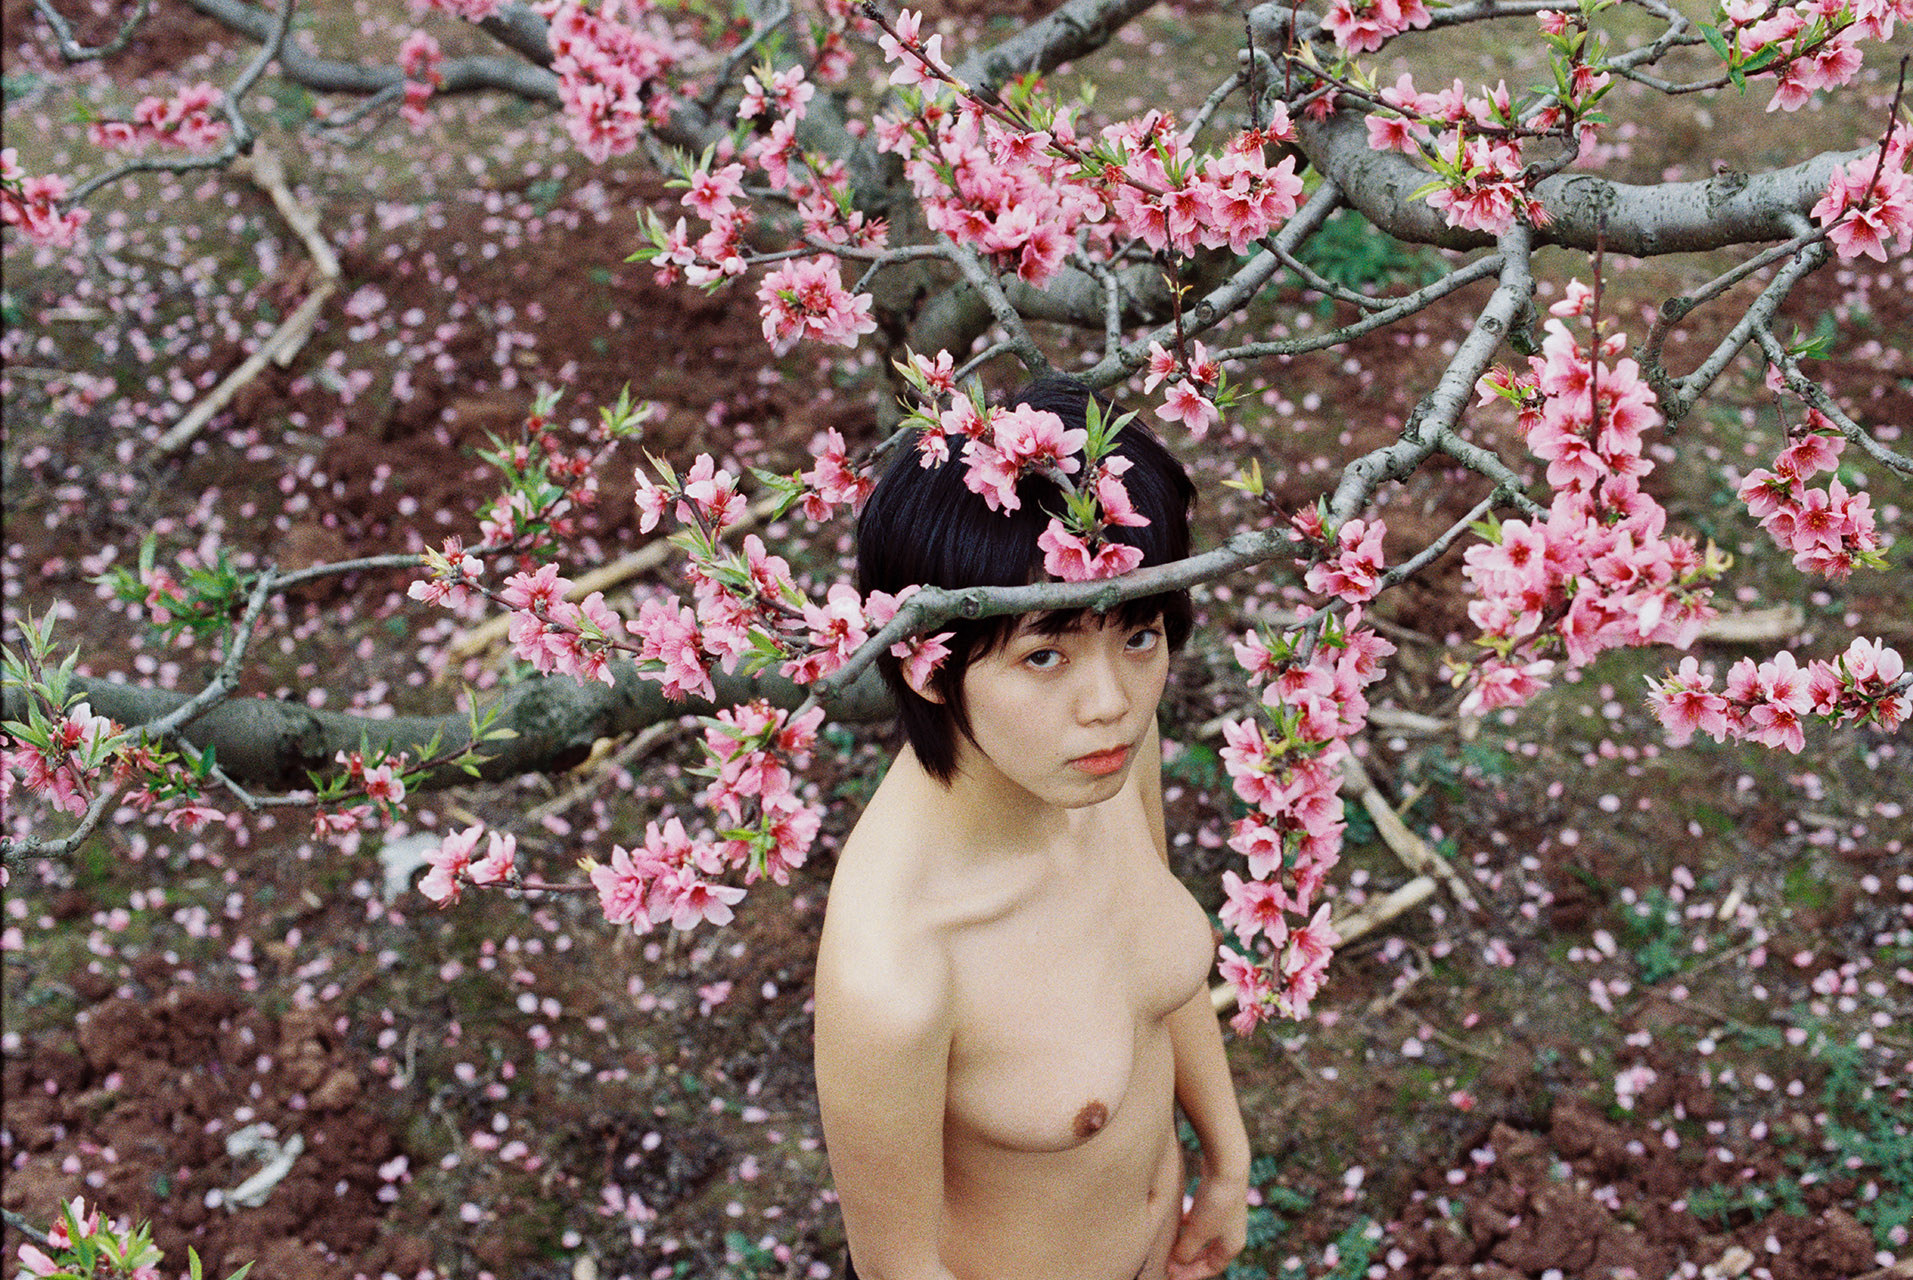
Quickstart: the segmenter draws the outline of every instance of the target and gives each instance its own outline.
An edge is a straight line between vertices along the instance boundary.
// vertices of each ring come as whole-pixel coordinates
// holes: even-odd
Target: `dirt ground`
[[[693,935],[617,936],[577,897],[476,896],[444,913],[387,877],[379,852],[477,817],[518,830],[525,855],[555,876],[693,790],[687,734],[554,778],[417,798],[408,823],[340,849],[313,841],[301,811],[179,836],[127,810],[72,863],[19,875],[4,896],[4,1207],[39,1222],[72,1194],[152,1224],[171,1264],[193,1247],[220,1276],[251,1259],[259,1278],[829,1277],[842,1256],[808,1067],[811,956],[835,847],[882,766],[879,731],[836,729],[813,781],[833,806],[821,850],[788,887],[755,889],[732,927]],[[1664,656],[1619,654],[1521,712],[1459,727],[1441,664],[1466,624],[1456,556],[1376,610],[1402,649],[1362,748],[1367,769],[1406,821],[1460,871],[1474,908],[1445,893],[1343,951],[1313,1020],[1230,1042],[1257,1157],[1251,1249],[1230,1275],[1421,1280],[1748,1276],[1785,1280],[1913,1274],[1913,1068],[1913,766],[1905,737],[1825,732],[1798,758],[1730,748],[1661,749],[1638,683]],[[88,581],[153,531],[167,554],[243,547],[288,566],[406,548],[470,526],[489,481],[472,450],[515,430],[538,381],[566,383],[565,414],[586,419],[625,386],[663,406],[644,448],[789,469],[824,427],[871,444],[875,372],[867,361],[770,356],[747,295],[664,290],[632,264],[632,207],[667,195],[633,166],[589,170],[537,118],[504,112],[517,159],[403,199],[344,161],[303,171],[346,273],[310,347],[290,369],[268,369],[182,458],[146,451],[166,423],[243,357],[234,334],[297,305],[312,273],[260,194],[240,181],[144,192],[231,218],[271,252],[167,272],[135,199],[104,258],[133,265],[76,299],[60,266],[8,248],[6,611],[60,611],[88,669],[188,686],[208,657],[158,646]],[[1725,474],[1763,463],[1779,440],[1753,378],[1730,374],[1714,408],[1669,434],[1653,484],[1674,517],[1740,556],[1727,604],[1801,611],[1792,646],[1825,655],[1853,631],[1909,644],[1904,568],[1846,584],[1800,583],[1733,502]],[[244,690],[385,714],[448,708],[458,677],[481,689],[501,678],[497,655],[449,660],[455,625],[415,610],[391,576],[289,601]],[[1318,462],[1388,438],[1472,299],[1465,296],[1397,332],[1276,370],[1277,402],[1244,412],[1244,440],[1292,507],[1333,481]],[[1177,870],[1213,911],[1232,810],[1207,725],[1243,700],[1227,642],[1246,617],[1296,595],[1286,573],[1203,592],[1201,635],[1179,662],[1164,725]],[[1913,274],[1899,265],[1822,271],[1787,306],[1802,329],[1843,321],[1826,379],[1872,423],[1913,423]],[[1430,471],[1389,495],[1392,555],[1472,505],[1466,478]],[[205,47],[217,30],[163,5],[160,19],[107,73],[129,81]],[[633,544],[628,456],[617,457],[582,525],[587,556],[604,560]],[[1338,889],[1353,907],[1409,879],[1358,811]],[[259,1205],[230,1195],[260,1166],[227,1138],[260,1125],[304,1148]],[[1217,483],[1242,460],[1194,454],[1209,539],[1249,517]],[[787,528],[802,570],[824,580],[844,572],[839,532]],[[1636,307],[1667,282],[1660,265],[1614,263],[1613,296]],[[25,1],[6,0],[8,76],[32,74],[38,55],[17,43]],[[1887,534],[1904,537],[1907,486],[1876,486]],[[1703,350],[1711,331],[1699,317],[1674,363]],[[9,133],[38,107],[9,89]],[[1703,648],[1721,666],[1768,643]]]

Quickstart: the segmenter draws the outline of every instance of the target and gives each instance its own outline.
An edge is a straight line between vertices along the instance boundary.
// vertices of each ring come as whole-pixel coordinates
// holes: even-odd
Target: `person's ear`
[[[934,686],[934,678],[932,674],[926,674],[920,678],[914,675],[907,665],[903,668],[903,679],[907,686],[920,697],[934,704],[943,704],[945,699],[941,692]]]

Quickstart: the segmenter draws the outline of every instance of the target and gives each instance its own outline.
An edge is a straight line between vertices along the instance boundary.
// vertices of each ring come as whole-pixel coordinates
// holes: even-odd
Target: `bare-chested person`
[[[833,879],[816,976],[816,1069],[825,1135],[855,1270],[862,1280],[1171,1280],[1218,1275],[1244,1244],[1249,1149],[1206,985],[1214,947],[1206,916],[1168,870],[1155,717],[1170,654],[1190,632],[1190,601],[1182,592],[1132,602],[1113,611],[959,622],[942,666],[915,687],[893,658],[885,665],[907,740],[843,849]],[[1037,539],[1059,497],[1046,480],[1025,480],[1018,512],[994,512],[964,486],[961,457],[927,468],[906,448],[868,501],[858,532],[861,588],[894,593],[907,585],[1019,585],[1044,576]],[[1148,525],[1110,531],[1156,565],[1186,555],[1191,482],[1158,441],[1133,420],[1118,437],[1127,491]],[[1081,429],[1089,397],[1073,380],[1040,379],[1017,398]],[[1186,1214],[1177,1104],[1203,1143],[1197,1190]]]

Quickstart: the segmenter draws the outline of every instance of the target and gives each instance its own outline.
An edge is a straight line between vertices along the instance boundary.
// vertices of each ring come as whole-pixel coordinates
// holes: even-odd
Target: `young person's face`
[[[1115,618],[1091,616],[1085,625],[1056,635],[1038,631],[1030,619],[1022,623],[1003,646],[971,663],[963,678],[965,705],[974,741],[959,739],[958,769],[978,775],[995,774],[1046,802],[1070,809],[1107,799],[1121,789],[1154,718],[1166,679],[1169,649],[1159,620],[1125,626]]]

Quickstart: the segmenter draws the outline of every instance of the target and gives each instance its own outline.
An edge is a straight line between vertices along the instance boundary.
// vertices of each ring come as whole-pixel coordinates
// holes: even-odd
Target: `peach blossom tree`
[[[1656,0],[1266,3],[1246,11],[1234,66],[1205,81],[1190,67],[1163,76],[1159,107],[1114,115],[1051,75],[1066,65],[1092,83],[1102,51],[1153,7],[1145,0],[1071,0],[997,42],[959,46],[917,13],[839,0],[752,0],[729,12],[635,0],[429,0],[390,61],[316,49],[295,33],[295,4],[184,0],[255,47],[224,83],[197,79],[90,127],[95,151],[67,171],[28,173],[8,149],[0,182],[9,253],[86,247],[92,194],[133,174],[230,167],[254,147],[247,95],[271,77],[318,96],[332,134],[393,114],[417,123],[455,95],[509,95],[550,109],[589,164],[655,164],[678,195],[621,223],[633,259],[684,289],[743,291],[775,352],[875,346],[893,377],[867,407],[881,442],[857,453],[832,431],[794,473],[731,474],[711,457],[637,457],[648,411],[640,378],[583,445],[551,429],[556,392],[529,403],[524,431],[493,454],[501,487],[473,528],[415,541],[418,551],[286,570],[212,555],[112,569],[111,588],[167,635],[197,637],[211,674],[190,693],[76,674],[67,639],[46,618],[13,617],[6,655],[6,865],[73,852],[121,806],[160,810],[175,830],[295,805],[333,839],[387,822],[421,791],[574,763],[593,741],[699,714],[707,780],[696,809],[657,813],[637,840],[583,853],[586,880],[560,885],[518,865],[513,834],[469,825],[433,847],[419,891],[445,905],[473,887],[594,891],[614,927],[722,925],[753,881],[785,879],[809,854],[822,814],[796,787],[827,720],[881,717],[876,655],[933,667],[946,620],[1120,599],[1295,568],[1314,602],[1234,644],[1255,698],[1226,728],[1222,759],[1245,812],[1231,831],[1221,961],[1245,1032],[1267,1015],[1305,1016],[1337,940],[1322,894],[1342,845],[1341,767],[1394,647],[1368,623],[1371,602],[1460,548],[1474,638],[1454,659],[1468,717],[1516,706],[1615,646],[1690,646],[1729,559],[1673,520],[1643,484],[1671,435],[1738,361],[1760,367],[1786,427],[1738,495],[1802,574],[1837,580],[1884,570],[1889,552],[1861,476],[1913,477],[1900,437],[1815,382],[1810,355],[1775,319],[1791,290],[1828,263],[1904,255],[1913,247],[1913,125],[1897,92],[1869,135],[1835,141],[1784,126],[1803,104],[1844,94],[1913,17],[1910,0],[1727,0],[1699,17]],[[536,672],[478,712],[372,720],[235,694],[272,601],[322,578],[405,568],[417,609],[507,615],[510,649]],[[1021,476],[1050,475],[1067,498],[1042,535],[1046,579],[1020,588],[862,597],[845,584],[809,584],[751,526],[752,509],[822,523],[856,507],[876,466],[900,447],[964,459],[971,488],[993,506],[1014,505]],[[1423,368],[1424,392],[1388,443],[1345,457],[1311,503],[1282,510],[1228,422],[1291,358],[1348,345],[1461,296],[1479,298],[1459,339]],[[1233,481],[1259,516],[1185,562],[1140,570],[1109,530],[1137,520],[1109,451],[1125,419],[1097,414],[1079,438],[1050,415],[1000,409],[980,389],[1067,364],[1091,387],[1146,411],[1190,447],[1243,453]],[[1832,652],[1742,660],[1721,676],[1689,656],[1643,691],[1676,744],[1702,733],[1796,751],[1819,724],[1904,722],[1911,683],[1899,652],[1856,635]],[[1763,96],[1797,158],[1762,171],[1631,184],[1608,177],[1630,109]],[[573,517],[611,465],[637,468],[636,523],[669,534],[687,589],[622,612],[578,583]],[[1310,267],[1308,247],[1338,213],[1392,242],[1439,250],[1440,271],[1415,287],[1364,290]],[[1382,79],[1375,58],[1397,46],[1457,54],[1490,27],[1538,47],[1545,75],[1535,86]],[[1731,264],[1633,327],[1602,305],[1606,261],[1704,254]],[[1473,509],[1391,561],[1378,497],[1423,468],[1466,476]],[[1283,272],[1338,310],[1330,326],[1257,328],[1257,301]],[[1721,315],[1719,342],[1689,369],[1669,366],[1669,333],[1704,310]],[[34,9],[66,59],[96,58],[52,0]],[[462,22],[491,40],[490,52],[447,57],[438,38]],[[142,2],[107,47],[125,43],[148,17]]]

